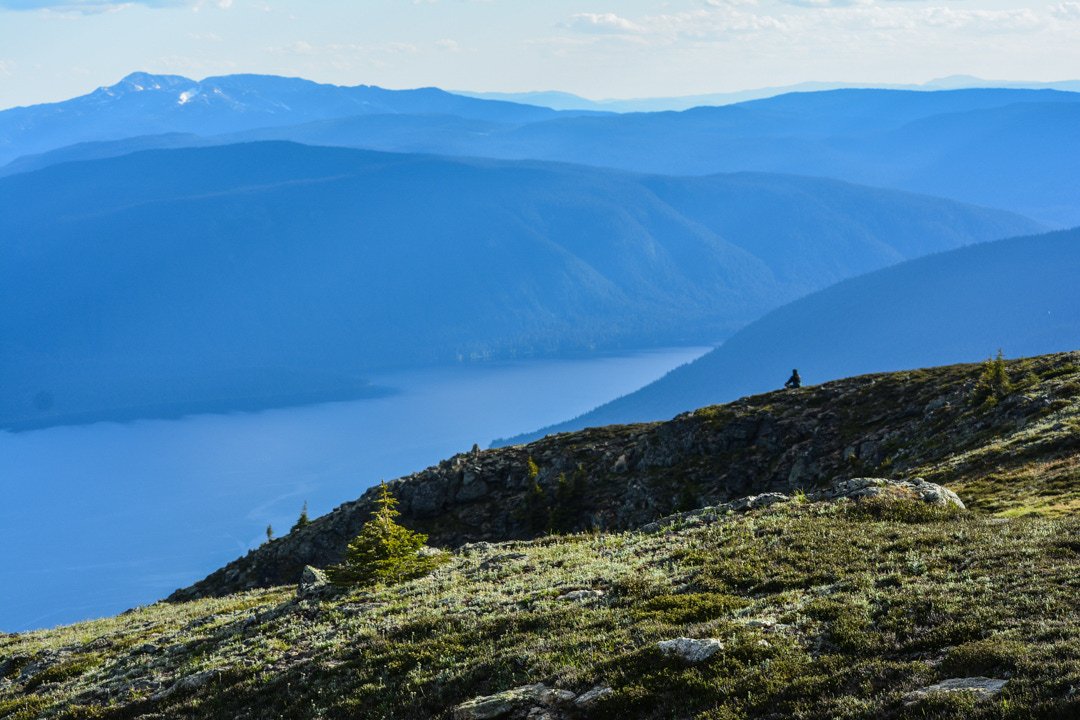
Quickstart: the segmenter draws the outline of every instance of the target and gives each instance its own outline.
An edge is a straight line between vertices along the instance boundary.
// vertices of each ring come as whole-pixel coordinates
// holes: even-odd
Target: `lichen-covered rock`
[[[656,647],[665,655],[677,657],[691,664],[696,664],[707,660],[720,651],[724,649],[723,643],[716,639],[696,639],[684,637],[658,642]]]
[[[611,687],[602,685],[598,685],[583,693],[574,700],[574,706],[580,710],[586,710],[593,706],[603,698],[614,693]]]
[[[305,567],[302,572],[297,591],[298,597],[303,598],[310,598],[325,593],[330,587],[330,583],[325,572],[318,568],[309,565]]]
[[[764,508],[773,505],[791,501],[790,496],[776,492],[772,492],[738,499],[724,505],[724,507],[733,511],[743,511],[753,509]]]
[[[973,677],[969,678],[957,678],[947,679],[935,684],[918,689],[907,694],[904,698],[905,705],[911,705],[937,694],[971,693],[981,700],[992,698],[1000,694],[1008,681],[1004,679],[998,679],[983,677]]]
[[[827,489],[807,494],[810,500],[834,500],[845,498],[855,500],[865,498],[885,496],[901,497],[906,496],[932,504],[942,506],[952,505],[960,509],[966,509],[964,504],[954,492],[940,485],[928,482],[921,478],[915,478],[908,480],[897,480],[885,478],[862,477],[836,482]]]
[[[804,499],[814,502],[833,502],[846,499],[853,500],[884,496],[916,499],[932,504],[944,506],[951,505],[961,509],[966,509],[962,501],[953,491],[920,478],[909,480],[898,480],[883,478],[854,478],[835,482],[827,488],[806,494]],[[664,530],[712,524],[733,513],[742,512],[793,501],[796,496],[780,493],[767,493],[738,499],[716,506],[712,506],[669,516],[640,527],[641,532],[657,532]]]
[[[571,703],[577,696],[569,691],[549,688],[543,684],[535,684],[520,687],[492,695],[475,698],[455,707],[453,711],[453,720],[490,720],[507,717],[516,712],[526,714],[537,707],[544,708],[553,708]]]

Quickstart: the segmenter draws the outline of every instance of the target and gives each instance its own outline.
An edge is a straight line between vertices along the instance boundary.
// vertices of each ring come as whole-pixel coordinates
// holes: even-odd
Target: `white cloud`
[[[448,39],[441,39],[435,42],[436,48],[445,52],[456,53],[461,52],[461,45],[455,40],[446,38]]]
[[[566,26],[571,29],[586,32],[626,34],[636,34],[644,32],[644,28],[629,20],[612,13],[579,13],[572,16]]]
[[[12,70],[14,67],[14,63],[8,60],[0,59],[0,76],[5,76],[10,75]]]
[[[225,10],[232,6],[234,0],[0,0],[0,10],[28,11],[43,10],[63,13],[90,14],[113,12],[134,6],[141,6],[151,8],[166,8],[189,7],[198,10],[206,6],[214,6]]]
[[[863,45],[870,39],[862,33],[873,33],[875,39],[921,44],[930,40],[926,33],[1027,34],[1052,29],[1055,17],[1080,19],[1080,2],[1069,0],[1053,8],[1051,12],[1039,12],[1030,8],[993,9],[941,6],[926,7],[894,2],[880,3],[875,0],[776,0],[768,10],[748,5],[746,0],[705,0],[704,8],[692,11],[628,18],[610,14],[583,13],[572,16],[571,21],[560,26],[576,34],[542,39],[532,43],[566,52],[573,49],[595,46],[606,38],[656,47],[695,48],[764,36],[805,46],[812,37],[836,37],[837,42],[852,48]]]
[[[1063,2],[1051,7],[1051,13],[1056,17],[1067,20],[1080,20],[1080,2]]]
[[[871,0],[780,0],[780,2],[791,5],[810,8],[825,8],[848,7],[859,5],[866,5],[870,4]]]

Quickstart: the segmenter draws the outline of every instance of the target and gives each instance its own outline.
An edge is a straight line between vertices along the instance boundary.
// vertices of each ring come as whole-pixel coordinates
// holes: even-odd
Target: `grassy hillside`
[[[562,432],[592,426],[666,418],[689,409],[779,387],[796,366],[807,381],[816,383],[860,373],[891,371],[959,361],[974,361],[994,355],[1000,349],[1011,358],[1072,349],[1080,336],[1080,293],[1074,279],[1080,271],[1080,229],[1031,237],[1015,238],[927,256],[841,283],[788,304],[751,323],[709,353],[641,389],[569,421],[497,444],[521,442],[552,432]]]
[[[537,684],[564,692],[550,701],[549,718],[917,718],[1020,719],[1076,717],[1080,712],[1080,628],[1075,611],[1080,594],[1080,465],[1080,374],[1074,354],[1011,363],[1001,385],[980,369],[963,366],[861,379],[860,425],[873,429],[891,445],[891,462],[861,467],[859,444],[848,474],[922,475],[955,488],[969,509],[932,505],[896,491],[868,499],[824,502],[795,490],[786,502],[762,509],[717,514],[709,523],[676,522],[665,529],[552,534],[534,540],[460,546],[434,574],[402,584],[350,590],[281,587],[133,610],[118,617],[29,634],[0,636],[0,717],[15,720],[38,718],[521,718],[533,702],[487,713],[469,701]],[[681,637],[717,641],[712,656],[692,661],[665,654],[657,643]],[[988,677],[1000,690],[987,696],[926,690],[944,681]],[[738,407],[713,407],[696,412],[698,422],[744,431]],[[813,388],[754,400],[776,416],[815,396]],[[937,434],[916,435],[917,416],[941,413]],[[943,404],[923,402],[934,386],[944,388]],[[670,483],[685,482],[686,465],[668,470]],[[803,420],[825,419],[834,409],[819,406]],[[566,452],[590,440],[564,436]],[[593,701],[574,704],[593,688]]]
[[[462,553],[430,577],[399,586],[304,601],[289,587],[179,605],[155,605],[114,619],[0,639],[0,718],[39,718],[449,718],[451,708],[470,699],[538,682],[580,693],[600,684],[614,690],[579,718],[1066,718],[1080,713],[1080,628],[1075,611],[1080,585],[1077,517],[993,522],[982,516],[925,513],[909,508],[881,517],[867,507],[840,505],[760,511],[714,526],[662,535],[620,534],[567,536]],[[1009,680],[1001,697],[978,703],[972,695],[934,696],[907,706],[908,693],[946,678],[985,676]],[[655,643],[682,636],[718,638],[725,649],[698,666],[662,656]],[[577,588],[604,592],[584,600],[559,599]]]

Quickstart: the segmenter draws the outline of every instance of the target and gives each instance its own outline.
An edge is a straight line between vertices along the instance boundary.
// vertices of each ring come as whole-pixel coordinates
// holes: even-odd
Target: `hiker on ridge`
[[[787,389],[796,389],[800,388],[802,383],[801,378],[797,369],[792,370],[792,376],[788,379],[784,386]]]

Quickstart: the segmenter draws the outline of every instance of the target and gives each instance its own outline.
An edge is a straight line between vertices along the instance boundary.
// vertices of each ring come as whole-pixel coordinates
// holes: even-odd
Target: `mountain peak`
[[[110,88],[125,88],[137,91],[152,90],[167,90],[182,86],[199,84],[188,77],[173,75],[158,75],[140,71],[127,75]]]
[[[121,98],[135,93],[152,92],[161,92],[178,93],[198,87],[198,83],[192,79],[181,76],[169,75],[157,75],[141,71],[128,74],[115,84],[101,87],[86,97],[98,100]]]

